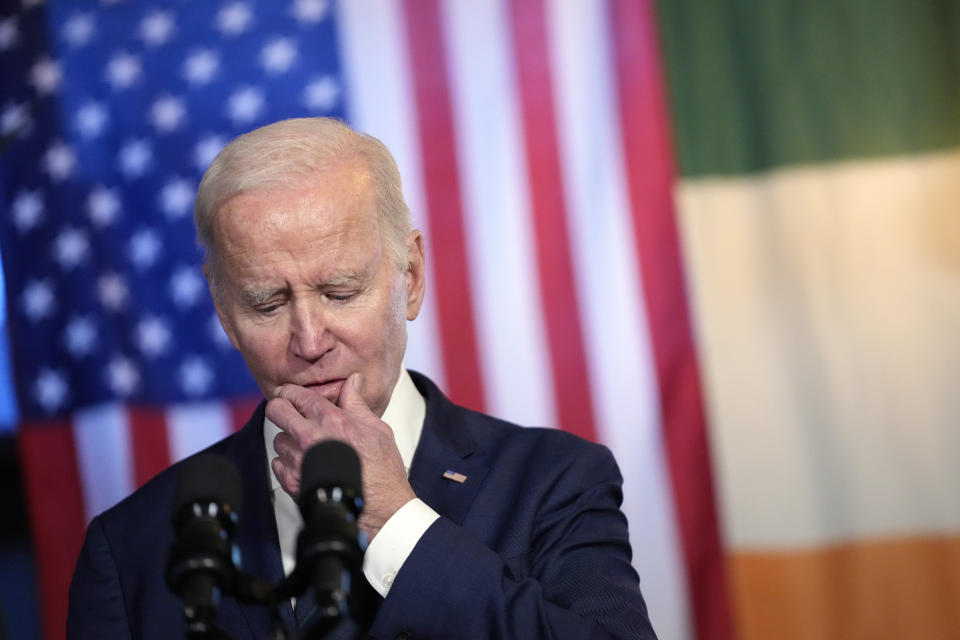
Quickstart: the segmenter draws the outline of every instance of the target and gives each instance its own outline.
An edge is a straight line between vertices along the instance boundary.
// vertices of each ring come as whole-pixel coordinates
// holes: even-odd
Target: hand
[[[286,384],[279,387],[266,407],[266,416],[283,431],[274,438],[274,447],[279,456],[272,461],[273,472],[286,492],[297,500],[300,487],[300,471],[303,455],[313,444],[326,439],[341,440],[355,449],[361,461],[365,505],[358,524],[371,541],[386,521],[401,507],[416,496],[410,486],[391,428],[370,411],[359,390],[360,376],[355,373],[345,380],[336,406],[320,393],[298,385]]]

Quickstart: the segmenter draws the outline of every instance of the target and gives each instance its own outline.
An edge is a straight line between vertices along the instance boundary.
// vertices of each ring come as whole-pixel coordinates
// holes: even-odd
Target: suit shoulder
[[[612,456],[606,447],[560,429],[540,426],[524,426],[461,406],[449,400],[429,378],[414,371],[409,371],[414,383],[427,402],[427,419],[444,431],[447,437],[464,446],[469,446],[460,431],[465,430],[473,441],[485,447],[503,445],[538,447],[549,453],[607,457],[612,460]]]
[[[478,441],[487,443],[494,448],[522,448],[538,458],[556,463],[563,460],[576,461],[588,461],[592,464],[616,465],[611,452],[607,447],[558,428],[539,426],[524,426],[496,417],[459,407],[466,414],[462,424],[469,427]]]

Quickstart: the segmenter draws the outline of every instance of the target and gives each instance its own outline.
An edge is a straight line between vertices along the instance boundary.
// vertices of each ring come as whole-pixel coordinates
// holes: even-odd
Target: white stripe
[[[960,216],[960,152],[955,152],[778,170],[761,176],[683,181],[681,192],[683,219],[710,403],[713,451],[718,460],[728,540],[738,548],[779,548],[829,544],[854,538],[953,533],[960,530],[960,400],[955,379],[960,353]]]
[[[78,410],[74,415],[72,427],[78,465],[84,499],[85,513],[88,520],[120,501],[135,489],[128,413],[118,404],[111,403]]]
[[[489,412],[523,424],[556,425],[552,385],[535,264],[536,248],[530,220],[530,197],[527,188],[523,136],[519,121],[515,74],[512,67],[506,7],[499,1],[455,0],[441,4],[448,34],[449,65],[464,199],[465,229],[475,302],[478,336]]]
[[[624,476],[624,508],[631,526],[631,541],[652,620],[661,638],[691,638],[685,580],[672,505],[672,493],[665,463],[656,381],[645,314],[623,164],[621,141],[606,6],[602,3],[567,0],[546,3],[560,143],[569,213],[571,247],[585,337],[592,397],[595,405],[600,439],[614,450]]]
[[[171,462],[175,462],[204,449],[232,433],[232,419],[226,404],[217,402],[183,405],[174,405],[169,407],[166,412],[167,431],[170,448]]]
[[[421,171],[419,138],[406,37],[398,3],[394,0],[351,0],[339,4],[342,56],[347,94],[348,119],[355,127],[380,139],[392,153],[399,167],[404,187],[404,194],[411,211],[414,225],[423,231],[426,240],[427,260],[427,291],[419,319],[408,325],[409,339],[404,361],[407,366],[427,374],[443,387],[444,373],[439,344],[433,282],[429,269],[431,244]]]

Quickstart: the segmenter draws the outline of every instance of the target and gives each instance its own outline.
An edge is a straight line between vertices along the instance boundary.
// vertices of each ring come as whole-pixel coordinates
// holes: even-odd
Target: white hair
[[[289,119],[273,123],[239,136],[222,149],[205,172],[196,196],[194,214],[198,242],[204,251],[204,259],[213,278],[217,268],[216,239],[214,235],[214,218],[220,208],[230,199],[242,193],[260,190],[280,190],[300,187],[312,180],[322,179],[321,171],[346,159],[358,159],[364,164],[372,181],[378,217],[388,254],[398,267],[405,268],[409,265],[405,239],[411,228],[409,209],[403,197],[399,171],[392,156],[384,144],[372,136],[354,131],[341,121],[326,117]]]

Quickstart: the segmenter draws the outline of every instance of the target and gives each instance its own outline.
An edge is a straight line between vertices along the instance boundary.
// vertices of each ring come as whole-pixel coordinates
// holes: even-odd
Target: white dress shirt
[[[363,572],[368,581],[381,596],[386,597],[398,571],[429,526],[440,516],[418,498],[414,498],[398,510],[383,526],[368,546],[363,559]],[[423,426],[426,412],[425,401],[416,388],[406,369],[402,368],[387,407],[381,419],[391,427],[404,466],[408,475]],[[293,498],[283,490],[270,465],[277,455],[272,442],[282,430],[265,417],[263,431],[267,456],[266,460],[278,533],[284,573],[288,576],[296,565],[296,539],[303,526],[302,517]]]

